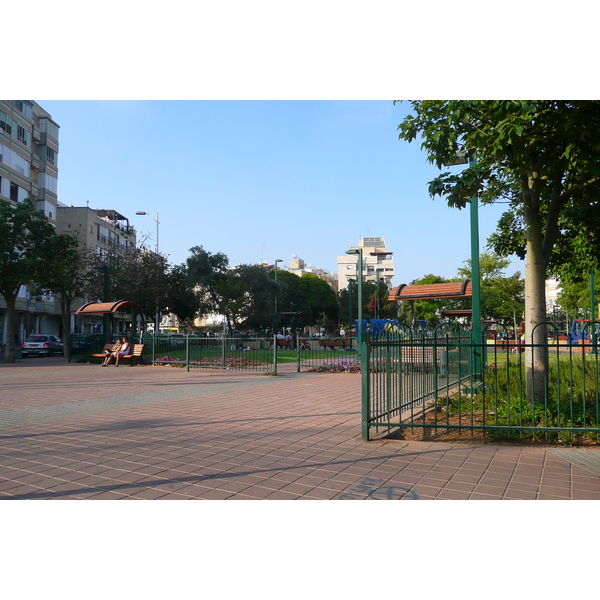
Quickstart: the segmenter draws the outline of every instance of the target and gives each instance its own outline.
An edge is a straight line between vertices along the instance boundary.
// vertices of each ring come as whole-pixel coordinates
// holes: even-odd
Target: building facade
[[[363,259],[363,281],[375,282],[382,279],[387,285],[388,289],[392,288],[395,269],[393,253],[386,248],[385,239],[382,237],[369,237],[362,238],[357,246],[352,247],[352,249],[362,249]],[[338,284],[340,290],[348,288],[349,279],[357,280],[358,274],[358,254],[345,254],[337,257],[338,273]]]
[[[57,210],[59,136],[59,126],[43,108],[33,101],[22,100],[0,101],[0,201],[5,201],[15,204],[29,198],[33,200],[39,210],[43,211],[50,223],[56,226]],[[58,304],[52,296],[46,297],[39,300],[31,297],[27,286],[22,286],[16,303],[17,317],[17,343],[21,342],[31,332],[41,332],[59,335],[61,323]],[[0,296],[0,328],[1,344],[6,344],[6,304]]]
[[[115,254],[125,254],[136,247],[136,231],[129,223],[129,219],[113,209],[92,209],[88,207],[67,206],[59,202],[57,208],[57,234],[71,234],[78,240],[80,247],[94,250],[98,255]],[[102,325],[102,318],[96,315],[77,315],[71,314],[71,332],[87,334],[99,332]],[[125,319],[115,315],[113,326],[114,330],[118,332],[125,331],[126,327]],[[73,308],[77,308],[90,299],[83,299],[75,302]]]
[[[306,265],[305,261],[294,254],[287,270],[300,277],[305,274],[311,274],[327,282],[337,294],[338,288],[338,282],[336,274],[331,273],[328,271],[313,266],[312,264]]]

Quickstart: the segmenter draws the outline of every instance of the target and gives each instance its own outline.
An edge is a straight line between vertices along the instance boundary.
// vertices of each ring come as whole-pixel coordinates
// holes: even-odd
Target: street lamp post
[[[353,284],[357,281],[351,278],[348,278],[349,303],[349,315],[350,337],[350,348],[352,351],[352,323],[353,309],[352,300]]]
[[[97,265],[92,268],[99,270],[104,270],[103,285],[103,302],[109,302],[109,269],[108,265]],[[104,344],[109,343],[108,330],[108,321],[109,315],[105,312],[103,315],[103,330]]]
[[[479,236],[478,205],[478,199],[476,194],[470,199],[470,219],[471,253],[472,289],[472,342],[474,350],[474,379],[482,379],[482,377],[481,303],[480,286]],[[470,152],[469,157],[469,167],[474,167],[477,163],[474,155]]]
[[[156,236],[155,251],[158,256],[159,252],[159,214],[160,213],[156,212],[155,217],[144,211],[137,211],[135,215],[145,215],[155,220],[156,224]],[[155,330],[154,334],[156,337],[159,333],[159,328],[160,324],[159,322],[160,318],[158,302],[158,298],[157,297],[156,304]]]
[[[278,320],[277,318],[278,314],[278,291],[276,288],[275,295],[275,302],[274,300],[275,308],[275,322],[274,329],[276,329]],[[281,259],[276,259],[274,263],[274,280],[276,284],[277,282],[277,271],[278,271],[277,267],[278,263],[283,262],[283,260]],[[274,334],[277,334],[277,331],[275,331]]]
[[[363,318],[363,253],[362,248],[353,248],[346,251],[346,254],[353,255],[358,255],[357,268],[358,296],[358,322],[357,339],[360,348],[362,340]]]
[[[473,350],[473,369],[472,371],[473,379],[478,380],[482,380],[482,351],[481,326],[481,303],[480,280],[479,241],[478,198],[476,194],[470,198],[470,227],[471,249],[471,273],[472,295],[472,319],[471,342]],[[468,164],[470,168],[476,166],[476,159],[473,152],[462,152],[457,155],[456,159],[451,162],[445,164],[445,166],[460,165]]]

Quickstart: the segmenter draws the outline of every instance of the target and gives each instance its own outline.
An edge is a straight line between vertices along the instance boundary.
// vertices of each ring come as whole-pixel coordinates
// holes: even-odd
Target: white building
[[[337,276],[326,270],[315,267],[311,264],[307,265],[304,260],[300,258],[295,254],[293,254],[288,270],[296,275],[301,277],[305,274],[311,274],[327,282],[333,289],[336,293],[338,290],[338,285]]]
[[[363,281],[368,281],[375,282],[378,280],[384,280],[388,288],[392,289],[392,282],[395,272],[393,253],[386,248],[385,239],[381,237],[368,237],[362,238],[357,247],[356,245],[351,249],[362,249],[363,257]],[[358,254],[345,254],[337,257],[338,273],[338,284],[340,290],[348,288],[348,279],[357,280],[358,270]]]

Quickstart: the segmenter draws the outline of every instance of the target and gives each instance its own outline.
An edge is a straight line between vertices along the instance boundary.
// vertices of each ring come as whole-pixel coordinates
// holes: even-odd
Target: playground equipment
[[[581,344],[583,339],[584,340],[590,339],[593,335],[600,336],[600,321],[585,319],[573,320],[569,337],[569,343],[574,344]]]

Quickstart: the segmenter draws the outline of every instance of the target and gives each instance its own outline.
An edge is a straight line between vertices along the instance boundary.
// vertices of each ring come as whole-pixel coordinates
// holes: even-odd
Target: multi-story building
[[[57,210],[59,127],[52,119],[50,114],[45,111],[36,102],[24,100],[0,101],[0,200],[15,203],[31,198],[52,224],[56,226]],[[60,317],[58,307],[53,297],[46,297],[40,300],[31,297],[26,286],[22,286],[19,292],[16,307],[18,319],[17,327],[19,343],[30,332],[60,333]],[[6,305],[0,296],[1,344],[6,343]]]
[[[304,260],[300,258],[295,254],[293,254],[289,267],[287,270],[301,277],[303,274],[312,274],[327,282],[337,294],[338,288],[338,283],[336,275],[331,273],[328,271],[313,266],[312,264],[306,265]]]
[[[375,282],[382,279],[390,290],[392,286],[392,282],[395,272],[393,253],[386,248],[385,239],[381,237],[367,237],[361,239],[357,247],[355,246],[351,249],[362,249],[363,259],[363,281],[368,281]],[[340,290],[347,288],[349,279],[357,280],[358,270],[358,254],[345,254],[337,257],[338,273],[338,284]]]
[[[136,231],[130,224],[128,219],[117,211],[112,209],[92,209],[88,207],[67,206],[59,202],[57,208],[57,233],[61,234],[68,233],[76,237],[81,247],[95,250],[99,255],[106,254],[125,254],[136,246]],[[77,316],[71,314],[71,331],[79,333],[93,333],[99,329],[102,323],[102,318],[96,315]],[[118,323],[119,319],[124,321],[122,317],[115,316],[113,325],[114,331],[121,331],[125,329],[125,323]],[[80,305],[88,301],[81,299]]]
[[[561,290],[560,285],[557,279],[549,279],[545,281],[546,299],[546,309],[548,314],[552,312],[557,303],[557,298]]]

